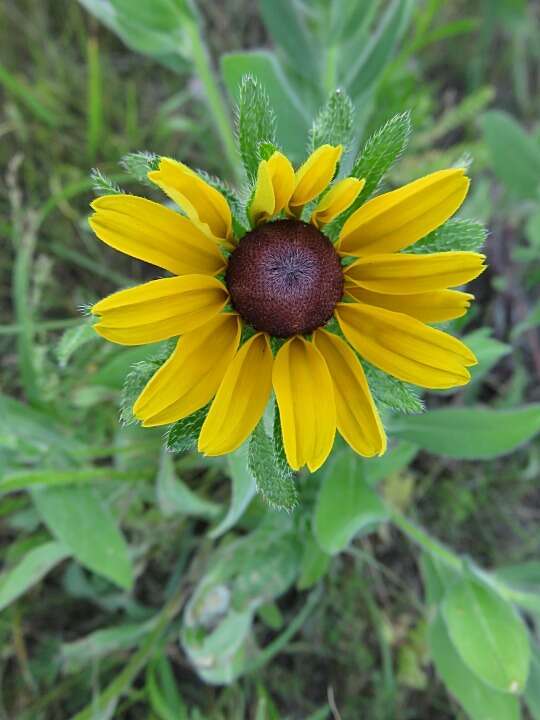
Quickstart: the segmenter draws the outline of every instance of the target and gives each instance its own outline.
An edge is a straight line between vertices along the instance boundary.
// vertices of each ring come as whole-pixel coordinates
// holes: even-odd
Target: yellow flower
[[[333,445],[336,428],[354,450],[367,457],[385,453],[386,437],[359,358],[404,381],[428,388],[448,388],[465,384],[470,378],[468,367],[477,363],[473,353],[459,340],[427,324],[463,316],[473,296],[453,289],[482,273],[484,256],[470,251],[423,254],[399,253],[451,218],[463,202],[470,184],[462,169],[441,170],[367,202],[348,217],[334,246],[324,234],[324,227],[349,208],[361,191],[365,181],[351,177],[332,183],[343,147],[323,145],[295,172],[289,160],[279,152],[261,161],[247,215],[253,228],[238,241],[234,236],[231,211],[224,195],[183,164],[164,157],[148,177],[180,207],[183,215],[155,202],[128,195],[108,195],[95,200],[90,224],[99,238],[113,248],[169,271],[173,275],[121,291],[98,302],[91,311],[100,318],[94,329],[108,340],[127,345],[150,343],[181,336],[174,352],[148,383],[134,405],[134,413],[144,426],[169,425],[212,402],[199,437],[199,451],[212,456],[234,451],[245,441],[261,418],[273,390],[278,405],[287,460],[295,471],[305,465],[313,472],[323,464]],[[333,317],[332,332],[326,326]]]

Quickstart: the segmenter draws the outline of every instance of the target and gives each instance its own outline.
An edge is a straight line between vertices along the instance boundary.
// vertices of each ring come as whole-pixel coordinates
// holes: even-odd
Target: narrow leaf
[[[176,476],[174,465],[171,455],[165,452],[161,456],[160,466],[158,471],[156,489],[158,502],[163,515],[168,516],[179,514],[212,518],[219,514],[220,508],[216,503],[201,498]]]
[[[53,568],[70,555],[69,549],[60,542],[47,542],[29,551],[15,567],[3,573],[0,577],[0,611],[4,609],[12,602],[36,584]]]
[[[481,223],[469,220],[450,220],[443,225],[412,245],[406,252],[417,253],[427,253],[453,251],[470,251],[477,252],[481,250],[485,242],[487,235],[487,228]]]

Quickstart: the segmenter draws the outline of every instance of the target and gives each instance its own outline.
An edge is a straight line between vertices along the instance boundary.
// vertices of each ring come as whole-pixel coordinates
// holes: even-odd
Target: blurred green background
[[[28,720],[139,718],[166,720],[405,719],[416,720],[540,718],[540,572],[539,549],[540,401],[540,5],[534,0],[314,0],[310,2],[229,0],[225,2],[170,0],[4,0],[0,6],[0,237],[0,554],[0,718]],[[301,506],[292,514],[272,512],[258,496],[241,456],[208,460],[191,451],[173,455],[162,450],[162,432],[118,423],[122,384],[133,363],[148,360],[148,348],[123,349],[97,340],[81,322],[80,309],[116,289],[153,276],[151,270],[97,242],[86,224],[95,168],[129,192],[140,192],[136,162],[118,163],[127,154],[143,150],[172,156],[236,184],[232,122],[237,83],[246,71],[262,80],[277,111],[279,141],[295,161],[302,161],[312,118],[336,88],[344,88],[354,101],[357,148],[394,114],[411,109],[413,133],[407,152],[386,178],[388,188],[458,162],[471,162],[472,191],[460,216],[486,222],[489,270],[473,286],[478,302],[454,330],[464,334],[481,359],[472,383],[460,393],[427,396],[428,415],[394,417],[389,426],[394,448],[384,462],[341,457],[326,470],[299,480]],[[507,604],[480,601],[470,631],[487,616],[496,635],[471,657],[448,633],[457,575],[485,581],[482,568],[490,571],[488,584]],[[505,672],[520,674],[519,697],[503,688]],[[500,651],[502,681],[485,665]],[[448,415],[438,408],[461,408],[462,415]],[[357,507],[349,517],[352,486]]]

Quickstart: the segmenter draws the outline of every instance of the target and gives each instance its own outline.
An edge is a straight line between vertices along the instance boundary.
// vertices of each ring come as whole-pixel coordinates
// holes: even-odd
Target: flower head
[[[152,201],[128,195],[109,195],[94,200],[91,226],[101,240],[120,251],[169,271],[173,275],[118,292],[96,303],[91,311],[100,318],[94,329],[106,339],[129,346],[179,337],[176,348],[139,395],[132,410],[145,427],[174,423],[211,403],[199,437],[199,451],[212,456],[234,451],[247,439],[261,418],[273,391],[278,405],[286,457],[292,469],[321,467],[333,446],[336,429],[356,452],[367,457],[384,453],[387,439],[362,366],[361,358],[400,380],[428,388],[449,388],[469,382],[469,367],[477,362],[472,352],[458,339],[429,325],[463,316],[473,296],[454,289],[481,274],[485,256],[472,252],[441,252],[421,254],[402,252],[449,219],[463,203],[469,184],[463,169],[442,170],[370,200],[350,213],[334,244],[324,231],[356,202],[365,182],[354,177],[334,181],[343,148],[327,144],[317,148],[297,171],[280,151],[260,161],[247,213],[251,228],[240,237],[235,236],[232,213],[224,194],[183,164],[164,157],[148,177],[182,210],[182,214]]]

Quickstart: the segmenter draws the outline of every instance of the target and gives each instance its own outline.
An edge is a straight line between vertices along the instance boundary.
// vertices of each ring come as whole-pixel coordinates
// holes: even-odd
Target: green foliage
[[[411,0],[393,0],[388,6],[378,26],[369,39],[367,43],[347,72],[344,83],[353,98],[367,94],[380,77],[396,48],[406,29],[411,17],[414,4]]]
[[[508,410],[498,410],[479,407],[469,408],[451,408],[430,411],[419,416],[396,417],[391,424],[393,434],[417,445],[430,452],[453,458],[471,460],[495,458],[515,450],[540,432],[540,405],[531,404],[526,406]]]
[[[457,698],[472,720],[483,720],[487,715],[495,720],[519,720],[520,714],[518,699],[506,693],[498,692],[490,688],[469,671],[459,655],[450,639],[442,617],[438,615],[431,625],[430,632],[430,646],[433,659],[437,672],[453,695]]]
[[[536,198],[538,193],[540,172],[540,148],[534,138],[528,136],[515,120],[505,112],[495,110],[486,113],[482,119],[482,126],[486,143],[494,170],[499,179],[511,193],[523,198]]]
[[[133,569],[127,544],[118,527],[116,520],[105,503],[92,487],[48,487],[32,490],[32,498],[38,512],[51,532],[79,562],[97,573],[106,577],[122,588],[130,588],[133,583]]]
[[[253,432],[249,444],[249,453],[248,458],[249,468],[256,480],[257,489],[271,508],[290,511],[295,507],[298,501],[298,495],[294,480],[294,476],[283,457],[278,456],[281,448],[276,448],[274,442],[267,436],[262,419]],[[281,437],[281,430],[278,426],[278,432]]]
[[[259,147],[261,143],[275,143],[276,129],[276,118],[265,89],[255,78],[246,74],[242,79],[239,92],[237,127],[238,140],[240,152],[244,167],[250,181],[255,180],[260,159]]]
[[[86,344],[97,340],[98,336],[90,323],[83,322],[71,328],[64,332],[56,348],[56,353],[60,367],[65,368],[72,355],[80,348]]]
[[[523,691],[528,676],[530,656],[528,633],[523,622],[508,603],[487,584],[472,576],[464,578],[450,588],[445,597],[442,607],[442,612],[450,639],[463,661],[474,674],[487,685],[500,692],[517,694]]]
[[[295,72],[303,76],[311,83],[319,70],[320,64],[320,57],[316,51],[315,38],[309,33],[303,18],[299,11],[300,6],[285,0],[258,0],[262,17],[267,29],[277,46],[283,50],[284,55],[292,66]]]
[[[70,551],[62,543],[51,541],[39,545],[28,552],[18,565],[4,572],[0,577],[0,610],[4,610],[8,606],[16,599],[42,580],[47,573],[70,555]]]
[[[387,519],[387,513],[383,503],[373,490],[368,485],[364,476],[362,462],[354,453],[347,450],[336,457],[325,472],[322,481],[314,517],[314,533],[321,548],[330,555],[343,551],[357,534],[370,532],[380,523]]]
[[[309,137],[310,152],[314,150],[321,145],[326,144],[336,145],[341,144],[346,148],[350,142],[353,126],[354,109],[350,99],[346,93],[338,89],[330,97],[313,122]]]

